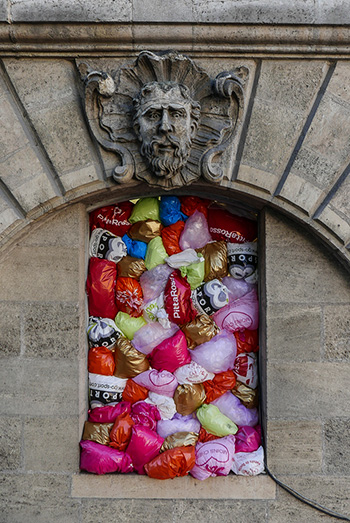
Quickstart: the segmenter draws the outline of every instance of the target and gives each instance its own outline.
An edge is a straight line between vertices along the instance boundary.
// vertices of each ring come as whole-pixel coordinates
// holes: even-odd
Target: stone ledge
[[[245,477],[232,475],[225,477],[209,478],[204,481],[195,480],[193,477],[177,478],[170,480],[155,480],[147,477],[133,474],[129,475],[112,475],[96,476],[83,473],[72,475],[72,486],[71,497],[76,498],[99,498],[122,499],[256,499],[276,499],[276,485],[266,474],[253,477]]]

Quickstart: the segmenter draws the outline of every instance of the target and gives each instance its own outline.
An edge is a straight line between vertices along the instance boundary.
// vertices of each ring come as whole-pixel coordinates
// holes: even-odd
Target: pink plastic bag
[[[131,409],[131,403],[124,401],[122,401],[117,404],[113,406],[98,407],[88,411],[88,421],[96,423],[113,423],[119,415],[126,412],[130,415]]]
[[[182,251],[189,248],[195,249],[204,247],[208,242],[212,241],[212,238],[209,232],[208,225],[207,221],[203,213],[196,211],[189,218],[186,222],[185,227],[180,237],[179,244]]]
[[[152,369],[144,372],[133,378],[136,383],[144,387],[153,392],[166,396],[173,397],[175,391],[178,385],[178,382],[175,376],[171,373],[165,370],[161,371],[157,371],[156,369]]]
[[[261,437],[260,430],[256,430],[259,428],[255,428],[248,426],[241,426],[238,431],[235,435],[236,441],[236,453],[243,452],[253,452],[257,450],[261,444]]]
[[[132,341],[133,346],[139,351],[146,355],[150,354],[155,347],[168,338],[172,337],[179,329],[177,325],[171,324],[170,328],[164,328],[160,323],[156,322],[152,322],[145,325],[138,330],[135,334]]]
[[[84,440],[80,442],[81,450],[80,469],[92,473],[99,474],[103,474],[116,472],[127,473],[133,471],[132,461],[129,455],[113,448],[88,440]]]
[[[254,476],[260,474],[264,471],[264,451],[262,445],[256,451],[248,453],[249,452],[244,452],[236,453],[233,457],[232,471],[238,475],[250,476]]]
[[[163,292],[168,279],[173,269],[166,264],[160,264],[154,268],[143,273],[140,278],[140,283],[142,288],[144,301],[146,303],[155,299]]]
[[[191,359],[203,367],[208,371],[215,374],[223,372],[233,368],[236,357],[237,349],[236,341],[234,335],[226,331],[222,331],[211,339],[211,340],[198,346],[191,351]]]
[[[183,416],[178,413],[176,413],[172,419],[168,420],[160,420],[157,425],[157,431],[160,436],[165,439],[168,436],[173,434],[177,432],[190,432],[199,433],[201,425],[197,418],[193,417],[193,415],[189,415]]]
[[[257,285],[249,283],[244,280],[238,280],[233,278],[229,276],[227,276],[222,279],[222,283],[226,286],[229,291],[229,301],[230,303],[242,297],[247,294],[253,290],[257,291]]]
[[[191,475],[197,479],[204,480],[211,476],[225,476],[229,474],[233,463],[233,458],[235,450],[235,436],[231,435],[225,437],[203,443],[197,443],[196,448],[196,464],[190,472]]]
[[[254,390],[258,386],[258,371],[257,358],[255,353],[242,353],[237,356],[233,369],[235,373],[238,380]]]
[[[179,368],[174,372],[174,374],[180,384],[195,384],[202,383],[207,380],[211,380],[214,378],[214,374],[209,372],[203,367],[194,361],[190,361],[192,362]]]
[[[145,474],[144,465],[157,456],[159,452],[164,440],[155,432],[146,427],[140,425],[132,428],[132,434],[131,439],[126,451],[129,456],[130,456],[135,469],[138,473],[143,475]]]
[[[242,404],[239,399],[235,396],[229,391],[224,394],[217,399],[212,402],[212,404],[218,407],[221,413],[231,419],[236,425],[241,426],[249,426],[254,427],[258,422],[258,412],[257,408],[249,409]]]
[[[141,425],[150,429],[151,430],[156,431],[157,421],[161,419],[160,413],[157,407],[144,401],[140,401],[132,405],[131,410],[131,417],[135,425]]]
[[[152,352],[149,357],[151,366],[158,370],[166,370],[172,373],[179,367],[191,362],[191,357],[187,347],[186,337],[180,329],[175,335],[159,344]]]
[[[251,330],[255,330],[258,328],[259,320],[258,321],[259,307],[256,291],[253,290],[242,297],[227,305],[215,313],[213,317],[214,321],[221,329],[225,329],[232,332],[238,331],[246,329]]]

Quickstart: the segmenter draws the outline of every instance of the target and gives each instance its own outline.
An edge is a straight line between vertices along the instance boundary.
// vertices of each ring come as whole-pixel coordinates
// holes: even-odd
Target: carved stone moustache
[[[249,71],[244,67],[236,67],[233,71],[220,73],[214,80],[189,58],[174,52],[159,55],[143,50],[133,64],[128,64],[113,73],[95,70],[83,62],[78,63],[79,70],[85,85],[85,109],[90,128],[102,148],[101,153],[104,161],[103,150],[115,153],[119,161],[110,174],[110,156],[106,158],[107,177],[111,174],[117,183],[128,183],[134,178],[164,189],[171,189],[190,184],[201,176],[212,182],[220,182],[225,176],[229,177],[230,162],[222,156],[229,146],[232,159],[234,154],[233,137],[243,118],[244,84]]]

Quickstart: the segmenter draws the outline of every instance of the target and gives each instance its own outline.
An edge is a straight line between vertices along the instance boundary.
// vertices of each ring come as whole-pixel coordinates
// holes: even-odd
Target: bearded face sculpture
[[[172,82],[152,82],[145,85],[134,100],[135,113],[134,118],[134,129],[141,144],[140,150],[141,154],[148,162],[151,169],[156,176],[167,179],[177,175],[187,161],[190,154],[192,141],[196,133],[200,116],[200,104],[191,99],[188,88],[183,85]]]

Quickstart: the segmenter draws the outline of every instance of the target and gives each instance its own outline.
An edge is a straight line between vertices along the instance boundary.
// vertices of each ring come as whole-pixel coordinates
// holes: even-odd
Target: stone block
[[[301,474],[322,473],[322,423],[300,420],[292,421],[267,421],[267,461],[270,471],[277,476],[281,474]]]
[[[16,470],[20,468],[22,464],[21,453],[22,423],[21,418],[5,417],[0,417],[0,470],[4,471],[7,470]]]
[[[350,23],[350,19],[349,6],[347,0],[319,0],[318,4],[318,8],[316,11],[316,24],[337,24],[342,25]]]
[[[272,173],[250,166],[241,163],[239,167],[239,171],[237,177],[240,182],[245,183],[253,187],[258,187],[270,194],[274,192],[279,180],[279,177]]]
[[[306,180],[301,172],[302,176],[298,176],[292,173],[290,173],[287,178],[280,193],[279,197],[293,204],[300,209],[304,211],[309,215],[312,215],[318,204],[322,200],[325,195],[320,188]]]
[[[299,226],[280,215],[268,212],[265,220],[266,234],[266,267],[267,299],[269,303],[306,303],[314,305],[321,303],[349,303],[350,285],[348,273],[329,253],[323,245],[312,237]]]
[[[336,360],[349,361],[350,359],[350,305],[341,305],[339,306],[326,306],[324,309],[324,321],[325,343],[325,358],[332,361]]]
[[[319,361],[321,357],[321,336],[322,320],[321,307],[315,307],[303,305],[276,304],[272,303],[267,307],[267,319],[268,361],[294,362],[298,363],[301,361]]]
[[[72,22],[99,22],[103,21],[110,22],[127,22],[131,21],[132,9],[132,4],[131,0],[118,0],[108,4],[103,0],[88,0],[82,3],[65,0],[53,1],[55,0],[12,0],[12,18],[14,22],[63,22],[67,21]]]
[[[348,176],[343,182],[340,188],[333,197],[331,201],[331,207],[345,216],[350,216],[350,177]]]
[[[178,0],[176,3],[171,0],[154,0],[150,3],[140,0],[133,0],[133,22],[190,22],[194,21],[192,11],[192,0]]]
[[[6,208],[5,205],[7,205],[6,203],[3,207],[0,203],[1,208],[0,213],[0,242],[4,239],[5,235],[4,231],[18,220],[18,216],[16,212],[11,208]]]
[[[24,464],[25,470],[32,472],[58,472],[73,473],[79,471],[79,441],[81,436],[78,432],[78,418],[49,418],[42,417],[38,418],[31,418],[25,420],[23,432],[24,448]]]
[[[347,244],[350,239],[350,219],[344,219],[342,215],[337,212],[336,211],[333,206],[333,199],[330,204],[326,206],[320,215],[316,220],[320,222],[343,242]]]
[[[174,509],[174,502],[171,500],[155,500],[151,499],[133,500],[105,500],[91,499],[93,500],[85,499],[82,502],[82,520],[85,523],[95,523],[101,519],[101,514],[103,514],[103,519],[112,521],[116,523],[126,523],[132,521],[146,523],[154,523],[156,517],[159,522],[168,520]]]
[[[9,21],[8,20],[8,4],[6,0],[0,0],[0,21],[5,22]]]
[[[79,277],[78,250],[61,247],[34,247],[24,247],[18,246],[2,263],[2,270],[0,276],[0,284],[2,291],[2,300],[42,301],[46,302],[57,301],[78,303]]]
[[[68,359],[75,360],[79,351],[79,323],[78,306],[71,304],[34,304],[28,303],[24,308],[23,324],[24,326],[23,339],[25,357],[61,359]]]
[[[62,360],[45,360],[33,359],[21,360],[14,358],[9,358],[0,366],[1,388],[2,401],[0,407],[0,413],[11,416],[12,414],[32,416],[73,416],[78,415],[78,364],[72,361]]]
[[[296,0],[292,5],[282,0],[261,1],[252,3],[245,0],[211,0],[207,1],[199,0],[193,0],[193,5],[194,17],[197,22],[204,23],[243,23],[247,24],[262,23],[268,24],[271,23],[298,24],[313,23],[315,18],[315,10],[313,0]]]
[[[78,500],[72,500],[69,496],[70,478],[64,475],[36,474],[10,474],[0,476],[0,499],[1,521],[4,523],[21,523],[25,521],[29,523],[77,523],[81,520],[79,514],[80,508],[80,504]]]
[[[317,502],[322,505],[345,515],[349,515],[350,508],[349,487],[349,477],[314,476],[310,476],[305,477],[291,476],[280,476],[279,479],[299,492],[308,498]],[[269,522],[278,523],[290,523],[299,522],[306,523],[322,521],[333,521],[330,517],[322,514],[316,510],[307,506],[279,488],[277,500],[269,503],[269,511],[270,517]]]
[[[303,362],[298,365],[294,363],[267,364],[267,409],[268,419],[303,419],[314,420],[332,417],[341,417],[348,416],[348,407],[350,400],[349,377],[350,363],[329,363]]]
[[[326,470],[328,474],[348,476],[350,475],[350,418],[346,419],[331,419],[326,421],[324,430],[325,446],[325,458]],[[349,412],[345,411],[342,415],[349,416]]]
[[[263,523],[268,521],[267,516],[267,502],[259,500],[251,501],[246,500],[242,501],[236,500],[215,500],[207,499],[205,500],[182,500],[175,504],[173,512],[174,523],[190,523],[194,521],[201,523],[205,523],[209,521],[212,523],[221,523],[224,521],[250,521],[256,523]]]
[[[21,321],[20,304],[8,302],[0,302],[0,330],[1,334],[0,349],[0,356],[16,356],[20,354],[21,346]]]

